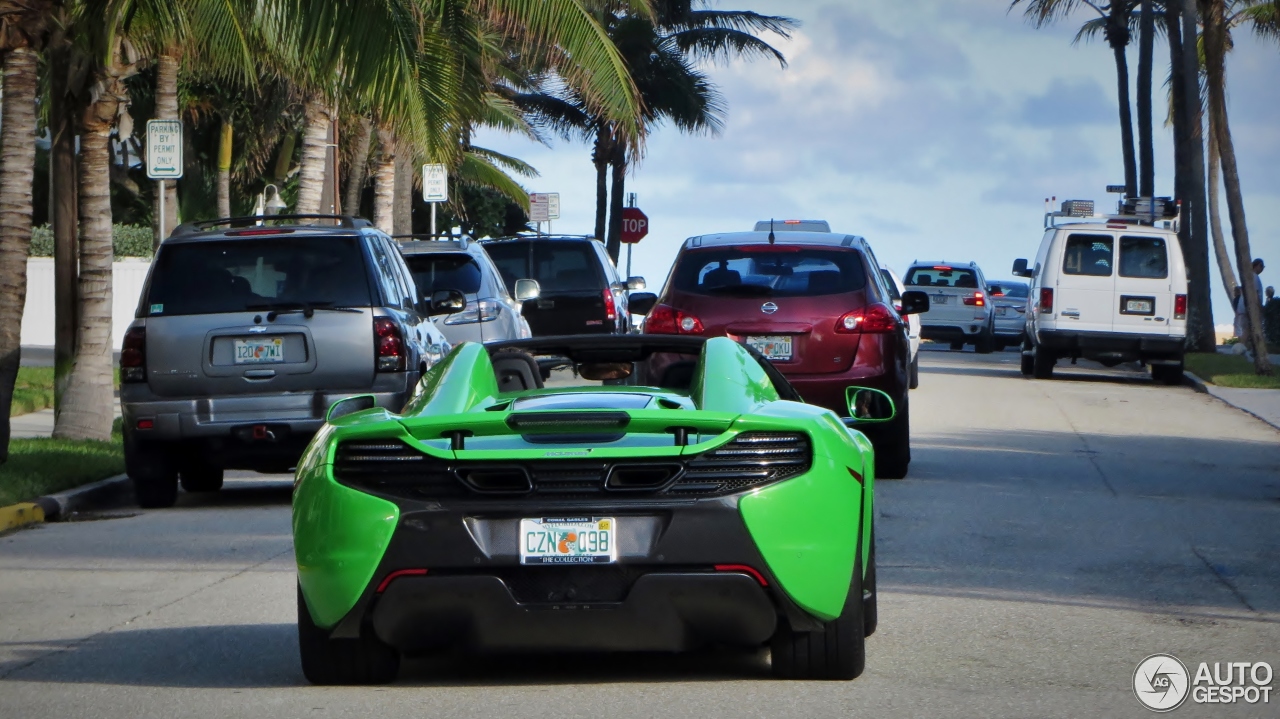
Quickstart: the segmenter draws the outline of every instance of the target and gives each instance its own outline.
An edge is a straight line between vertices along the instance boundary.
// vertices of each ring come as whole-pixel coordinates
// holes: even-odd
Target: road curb
[[[1184,372],[1184,383],[1200,393],[1204,393],[1228,406],[1238,410],[1280,431],[1280,425],[1248,409],[1235,404],[1225,397],[1212,391],[1211,385],[1190,372]]]
[[[33,524],[45,522],[45,513],[42,505],[32,502],[26,502],[3,507],[0,507],[0,532],[6,531]]]
[[[121,474],[112,477],[59,493],[41,497],[36,500],[44,509],[47,521],[58,521],[66,519],[70,514],[101,508],[131,498],[131,484],[126,474]]]

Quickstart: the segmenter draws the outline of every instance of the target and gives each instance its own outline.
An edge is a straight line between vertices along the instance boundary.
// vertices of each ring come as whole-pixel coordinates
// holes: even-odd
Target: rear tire
[[[1171,386],[1177,386],[1183,383],[1184,365],[1180,364],[1175,366],[1163,365],[1151,365],[1151,371],[1153,380]]]
[[[919,385],[919,356],[917,354],[911,363],[909,370],[909,389],[917,389]]]
[[[358,639],[330,639],[327,632],[315,625],[299,586],[297,593],[297,617],[300,658],[304,675],[310,683],[320,685],[364,685],[385,684],[394,681],[399,671],[400,659],[399,653],[370,634],[362,636]]]
[[[797,632],[791,629],[789,621],[782,617],[771,641],[772,669],[775,676],[783,679],[850,680],[862,675],[866,665],[865,642],[865,624],[863,615],[862,588],[859,563],[855,563],[850,589],[840,616],[824,625],[822,630],[814,632]]]
[[[126,472],[133,484],[136,504],[142,508],[171,508],[177,500],[178,482],[177,472],[171,457],[164,448],[153,445],[141,444],[126,435],[124,450]]]
[[[1021,355],[1021,362],[1020,371],[1023,376],[1032,376],[1034,371],[1034,357],[1024,351]]]
[[[910,438],[909,402],[906,394],[897,404],[898,416],[884,427],[883,433],[876,433],[872,438],[875,454],[875,479],[902,479],[907,476],[911,459]]]
[[[193,493],[210,492],[216,492],[222,488],[224,480],[224,469],[201,464],[187,467],[180,472],[180,482],[183,490]]]
[[[868,637],[874,634],[878,625],[878,608],[876,582],[876,564],[874,519],[872,520],[871,547],[869,555],[866,577],[863,583],[863,612],[864,636]]]
[[[980,333],[975,342],[975,351],[979,354],[992,354],[995,350],[995,340],[992,328],[989,327],[981,333]]]
[[[1034,348],[1033,367],[1033,376],[1037,379],[1051,379],[1053,375],[1054,369],[1056,362],[1056,357],[1039,347]]]
[[[963,351],[965,344],[963,341],[954,341],[950,343],[950,349],[953,351]]]

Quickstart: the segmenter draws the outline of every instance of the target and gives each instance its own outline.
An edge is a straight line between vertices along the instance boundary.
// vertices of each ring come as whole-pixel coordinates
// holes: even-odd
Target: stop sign
[[[621,242],[631,244],[637,243],[648,234],[649,221],[646,215],[638,208],[629,207],[623,209],[622,221]]]

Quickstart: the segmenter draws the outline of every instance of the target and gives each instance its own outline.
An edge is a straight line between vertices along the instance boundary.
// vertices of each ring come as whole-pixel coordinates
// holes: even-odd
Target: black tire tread
[[[400,659],[399,653],[369,633],[357,639],[330,639],[325,631],[314,624],[299,586],[297,593],[299,650],[303,674],[310,683],[318,685],[372,685],[389,683],[395,680],[399,671]]]
[[[844,608],[840,616],[826,624],[820,632],[794,632],[785,618],[781,620],[771,643],[773,673],[779,678],[819,680],[852,680],[863,674],[866,661],[863,607],[859,565],[855,563],[855,570]]]

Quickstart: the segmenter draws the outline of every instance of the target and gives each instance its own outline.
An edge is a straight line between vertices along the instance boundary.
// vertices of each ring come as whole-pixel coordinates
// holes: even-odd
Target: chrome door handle
[[[276,371],[268,369],[254,369],[245,371],[243,376],[247,379],[254,380],[264,380],[274,378],[276,375]]]
[[[1080,315],[1080,311],[1064,311],[1060,314],[1064,317],[1070,317],[1079,319]]]

